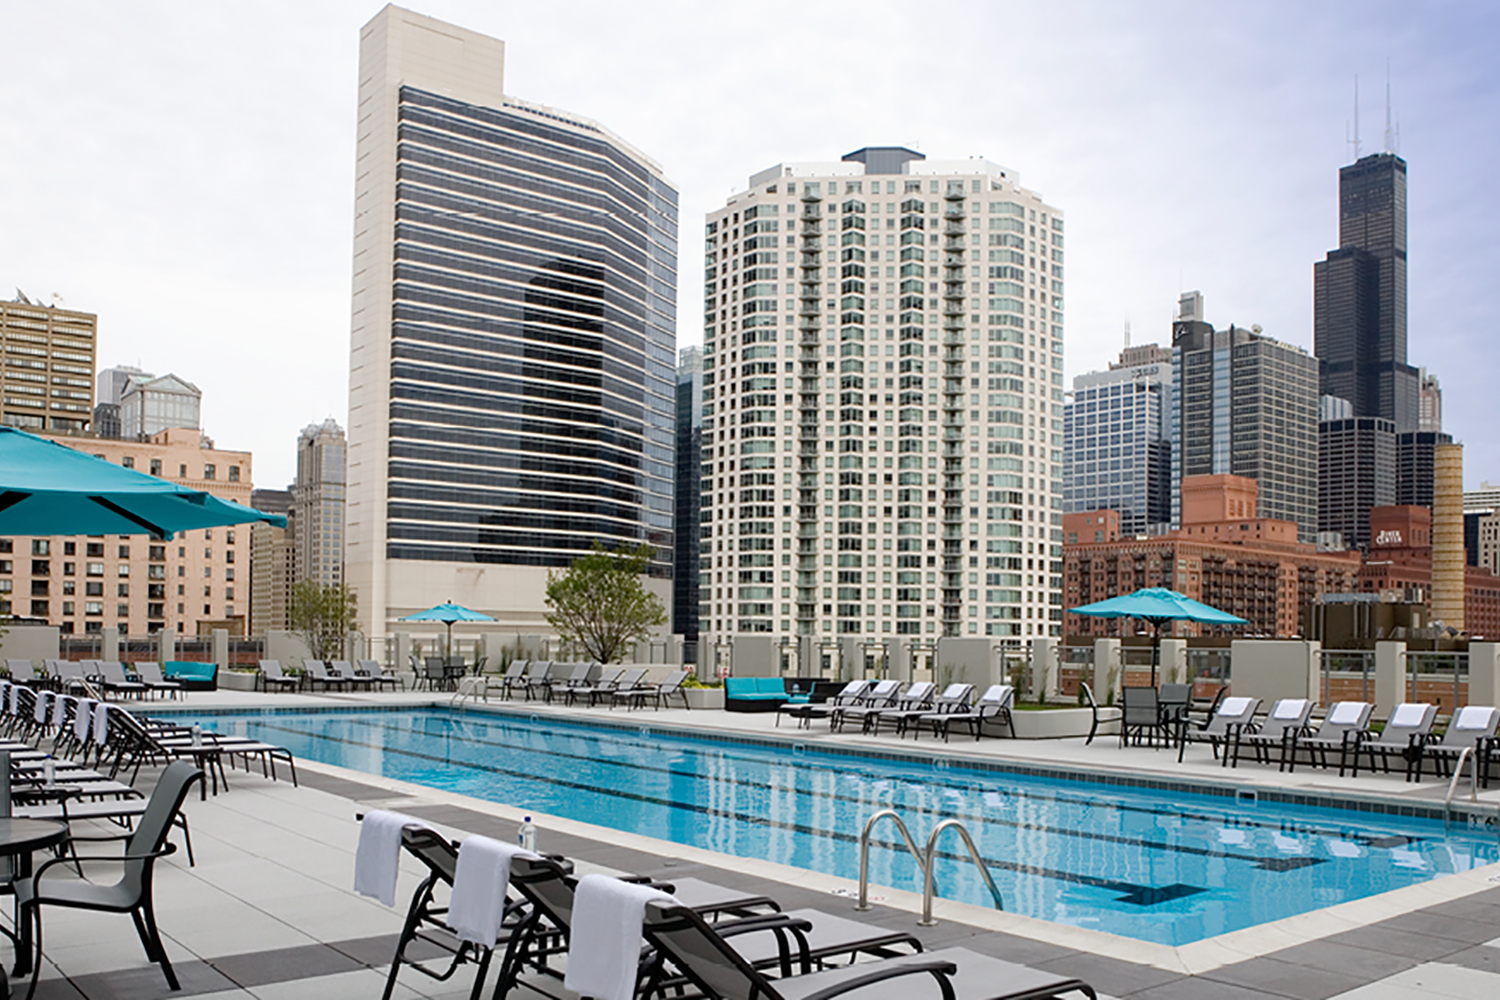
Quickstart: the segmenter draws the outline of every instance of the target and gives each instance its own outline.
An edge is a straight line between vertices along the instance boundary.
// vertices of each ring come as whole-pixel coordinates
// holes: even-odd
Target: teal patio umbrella
[[[131,469],[118,466],[88,454],[11,427],[0,427],[0,535],[98,535],[147,533],[165,539],[178,532],[260,521],[284,528],[286,517],[265,513]]]
[[[1069,613],[1105,618],[1136,618],[1150,623],[1154,628],[1151,685],[1155,687],[1160,653],[1159,648],[1161,627],[1169,621],[1183,620],[1209,624],[1238,625],[1248,624],[1247,620],[1187,597],[1180,593],[1164,588],[1145,588],[1132,593],[1069,609]]]
[[[452,649],[452,625],[457,622],[496,621],[493,617],[472,610],[454,603],[450,600],[426,610],[402,618],[401,621],[434,622],[441,622],[447,625],[447,649],[450,656]]]

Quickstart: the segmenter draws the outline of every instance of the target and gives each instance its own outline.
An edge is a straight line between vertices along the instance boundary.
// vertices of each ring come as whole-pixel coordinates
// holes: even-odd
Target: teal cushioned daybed
[[[733,712],[763,712],[774,711],[790,701],[806,701],[806,695],[789,696],[783,680],[778,677],[730,677],[725,679],[725,710]]]

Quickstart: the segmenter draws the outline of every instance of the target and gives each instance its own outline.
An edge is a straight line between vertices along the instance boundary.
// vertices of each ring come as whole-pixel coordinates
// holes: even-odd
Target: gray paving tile
[[[1373,925],[1343,932],[1325,939],[1331,942],[1345,944],[1385,954],[1414,959],[1421,962],[1438,960],[1447,955],[1463,949],[1465,943],[1447,938],[1433,937],[1425,934],[1404,929]]]
[[[166,1000],[170,998],[193,996],[235,989],[236,985],[208,964],[200,961],[174,963],[173,967],[182,987],[180,992],[171,991],[160,968],[157,965],[76,976],[71,981],[78,993],[90,1000]]]
[[[1203,975],[1200,979],[1246,987],[1270,994],[1302,1000],[1322,1000],[1370,982],[1374,977],[1361,973],[1323,969],[1307,965],[1290,963],[1271,958],[1258,958],[1223,967]]]
[[[1388,929],[1412,932],[1429,936],[1449,939],[1468,944],[1477,944],[1493,939],[1497,934],[1496,926],[1488,921],[1480,921],[1467,918],[1446,916],[1427,910],[1420,910],[1386,920],[1372,926],[1371,930]]]
[[[1196,977],[1182,977],[1170,982],[1129,993],[1117,993],[1107,984],[1090,981],[1096,988],[1130,1000],[1268,1000],[1281,997],[1280,994],[1267,993],[1253,988]]]
[[[305,946],[214,958],[210,964],[235,984],[246,988],[301,979],[308,979],[366,968],[365,964],[355,960],[348,955],[325,944],[314,944]]]
[[[1086,981],[1100,992],[1119,997],[1128,996],[1138,991],[1160,986],[1186,977],[1161,969],[1082,952],[1072,952],[1047,961],[1030,963],[1031,967]]]
[[[1391,954],[1337,941],[1324,939],[1306,943],[1276,952],[1272,956],[1275,960],[1340,973],[1363,976],[1366,982],[1383,978],[1410,969],[1419,963],[1417,959]]]
[[[1500,947],[1495,947],[1483,945],[1445,956],[1442,961],[1446,964],[1457,965],[1476,970],[1500,974]]]

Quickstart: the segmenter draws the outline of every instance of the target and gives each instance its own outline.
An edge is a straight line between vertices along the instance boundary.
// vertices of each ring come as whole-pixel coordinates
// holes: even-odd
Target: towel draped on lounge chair
[[[673,896],[649,885],[625,882],[605,875],[589,874],[579,880],[576,890],[565,987],[582,995],[603,1000],[631,1000],[636,991],[643,940],[642,928],[647,904],[651,902],[679,905]]]
[[[401,831],[407,825],[428,826],[423,821],[401,813],[383,810],[371,810],[363,819],[355,858],[354,889],[357,893],[372,897],[387,906],[394,906],[401,849]]]

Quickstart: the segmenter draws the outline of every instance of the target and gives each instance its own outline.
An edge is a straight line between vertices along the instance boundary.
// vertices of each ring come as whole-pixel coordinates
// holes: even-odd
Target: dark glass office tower
[[[496,617],[496,632],[544,632],[546,577],[601,541],[609,549],[648,544],[654,553],[647,585],[667,600],[672,572],[675,396],[676,193],[657,165],[599,124],[570,113],[518,100],[503,90],[503,42],[388,5],[361,32],[350,382],[348,580],[359,595],[360,627],[371,637],[389,636],[404,615],[448,598]]]
[[[675,551],[672,630],[684,638],[684,662],[694,662],[699,630],[700,517],[703,432],[703,354],[699,347],[681,349],[677,375]]]
[[[1235,326],[1218,331],[1202,319],[1201,295],[1190,293],[1183,298],[1183,311],[1173,328],[1173,405],[1175,410],[1172,491],[1174,522],[1180,524],[1182,477],[1225,473],[1252,478],[1258,482],[1258,516],[1297,522],[1300,541],[1314,542],[1318,528],[1318,361],[1302,349]]]
[[[1320,393],[1349,400],[1357,417],[1381,417],[1394,422],[1398,431],[1415,430],[1420,422],[1418,370],[1407,364],[1406,162],[1394,153],[1384,152],[1359,159],[1340,171],[1340,246],[1315,265],[1315,352],[1321,363]]]

